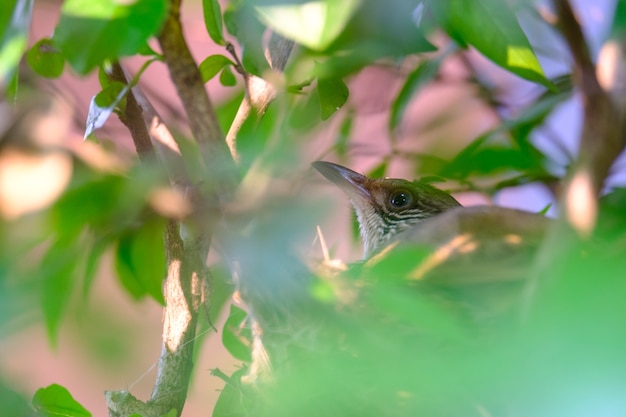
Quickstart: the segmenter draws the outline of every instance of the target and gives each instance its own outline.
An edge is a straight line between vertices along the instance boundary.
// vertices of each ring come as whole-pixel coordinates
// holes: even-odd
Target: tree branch
[[[245,72],[242,65],[238,62],[244,76],[245,92],[245,96],[239,108],[226,137],[226,142],[230,151],[231,155],[236,162],[239,162],[239,155],[236,144],[237,136],[243,125],[250,115],[253,108],[255,111],[256,115],[260,116],[264,114],[270,104],[276,97],[278,92],[275,86],[271,83],[263,79]],[[266,53],[266,57],[270,66],[275,72],[279,73],[283,71],[293,48],[294,42],[272,32]],[[230,48],[229,51],[239,61],[234,53],[234,49]]]
[[[192,134],[199,145],[200,151],[207,171],[197,180],[208,181],[208,188],[213,190],[219,194],[225,193],[224,198],[228,196],[236,184],[235,167],[224,140],[224,135],[220,128],[214,108],[206,92],[200,73],[183,36],[180,18],[180,8],[181,0],[171,0],[168,16],[158,37],[159,43],[172,80],[187,116]]]
[[[566,181],[560,207],[561,219],[550,228],[543,242],[533,265],[533,272],[526,285],[524,297],[526,314],[541,284],[546,285],[554,276],[563,276],[562,270],[571,260],[567,258],[577,251],[578,237],[588,237],[594,229],[597,215],[598,197],[613,164],[626,145],[626,134],[624,130],[624,111],[601,86],[597,78],[596,69],[586,44],[581,27],[575,16],[568,0],[553,0],[558,20],[557,25],[565,39],[573,59],[573,80],[582,97],[584,118],[578,155],[572,171]]]
[[[175,220],[169,220],[165,236],[165,247],[168,270],[164,285],[164,297],[166,304],[164,315],[163,345],[158,364],[157,376],[150,401],[143,403],[126,391],[109,391],[105,393],[109,415],[113,417],[124,417],[137,413],[146,416],[160,416],[175,408],[179,416],[185,402],[193,364],[193,341],[195,337],[198,312],[202,297],[202,282],[209,277],[202,256],[206,256],[206,252],[199,252],[197,247],[185,247],[180,234],[180,225]],[[145,162],[155,158],[154,142],[164,165],[168,168],[170,180],[174,186],[189,184],[182,169],[182,160],[171,135],[149,103],[136,86],[127,95],[127,102],[124,113],[119,117],[129,130],[140,158]],[[111,79],[127,84],[127,77],[117,62],[113,67]],[[139,101],[145,105],[140,107]]]
[[[626,137],[623,132],[623,114],[613,103],[610,96],[599,83],[596,74],[596,68],[588,50],[581,27],[575,16],[568,0],[554,0],[558,21],[558,26],[566,41],[574,61],[574,81],[582,96],[584,111],[584,120],[577,162],[573,173],[566,185],[563,201],[566,218],[579,233],[587,236],[594,227],[597,210],[597,198],[614,162],[626,145]],[[581,205],[581,201],[588,202]]]

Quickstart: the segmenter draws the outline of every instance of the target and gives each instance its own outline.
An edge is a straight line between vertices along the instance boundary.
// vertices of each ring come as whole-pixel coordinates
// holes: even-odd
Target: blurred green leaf
[[[46,328],[51,345],[56,346],[59,327],[63,313],[67,310],[74,285],[76,281],[76,273],[81,253],[78,248],[78,235],[55,241],[45,255],[38,269],[43,281],[42,294],[42,306]]]
[[[626,34],[626,0],[616,0],[616,6],[612,24],[611,27],[611,38],[623,38]]]
[[[33,0],[5,0],[1,2],[0,11],[0,85],[7,85],[12,78],[27,45],[28,32],[32,16]]]
[[[28,400],[20,393],[14,390],[3,381],[0,380],[0,404],[2,404],[2,410],[7,416],[16,417],[33,417],[33,411]]]
[[[319,78],[317,85],[317,94],[319,97],[321,116],[322,120],[326,120],[331,116],[345,104],[348,98],[349,94],[348,88],[341,78]]]
[[[123,56],[133,55],[143,48],[149,37],[156,34],[161,27],[167,14],[168,4],[167,0],[140,0],[130,3],[123,3],[113,0],[68,0],[63,3],[60,20],[55,30],[53,38],[74,70],[81,74],[86,74],[107,59],[115,60]]]
[[[315,50],[324,50],[333,42],[342,31],[359,5],[360,0],[344,0],[340,2],[333,0],[319,0],[300,4],[294,3],[260,5],[254,8],[264,23],[278,33],[302,45]]]
[[[224,67],[221,72],[219,80],[222,85],[227,87],[231,86],[235,86],[237,85],[237,81],[234,75],[229,67]]]
[[[263,36],[266,28],[259,21],[256,17],[256,14],[251,6],[245,2],[229,2],[224,14],[224,22],[228,32],[238,40],[242,53],[241,61],[246,71],[257,76],[262,76],[263,72],[269,69],[269,65],[265,57],[262,44]]]
[[[212,417],[241,417],[248,416],[250,412],[250,404],[246,408],[245,401],[246,397],[243,395],[240,382],[241,378],[246,374],[248,368],[244,367],[234,372],[230,377],[226,378],[226,383],[221,391],[213,410]]]
[[[337,135],[335,139],[334,149],[340,159],[344,158],[347,156],[349,141],[351,133],[354,116],[353,112],[349,112],[343,120],[340,127]]]
[[[86,299],[90,292],[102,257],[105,251],[113,242],[111,239],[105,238],[95,240],[89,249],[85,265],[83,280],[83,297]]]
[[[126,232],[120,237],[117,248],[115,263],[117,273],[123,285],[133,298],[140,299],[146,295],[150,296],[160,304],[164,304],[162,287],[166,272],[164,242],[165,222],[161,218],[143,224],[139,229]]]
[[[76,236],[86,225],[99,226],[108,229],[116,223],[108,220],[113,216],[117,206],[121,204],[120,198],[124,185],[124,179],[118,176],[110,175],[98,175],[85,170],[76,171],[73,179],[74,183],[70,187],[57,201],[50,210],[51,226],[55,232],[70,236]]]
[[[231,304],[229,316],[224,325],[222,333],[222,342],[224,346],[234,358],[247,362],[251,362],[251,353],[252,337],[250,328],[244,324],[247,318],[247,313],[243,310]]]
[[[211,55],[202,61],[199,66],[199,70],[201,74],[203,82],[206,83],[221,71],[221,70],[229,65],[235,65],[232,61],[226,57],[222,55]]]
[[[221,8],[218,0],[202,0],[203,8],[203,12],[205,25],[209,35],[214,42],[219,45],[225,45],[226,42],[223,36],[223,26]]]
[[[492,61],[498,65],[525,79],[539,83],[551,89],[553,85],[545,76],[540,64],[527,38],[518,22],[514,11],[508,2],[497,0],[477,0],[470,2],[462,0],[447,0],[443,2],[433,3],[441,24],[451,37],[458,41],[461,45],[470,44]]]
[[[418,91],[427,84],[434,79],[438,72],[442,62],[449,54],[445,53],[434,59],[425,59],[417,66],[415,70],[410,73],[392,105],[391,110],[391,114],[389,120],[389,129],[393,130],[401,123],[406,109],[408,105]]]
[[[27,61],[33,70],[40,75],[47,78],[57,78],[62,74],[64,66],[65,60],[62,54],[58,50],[51,39],[43,38],[34,44],[28,51],[26,57]]]
[[[385,174],[387,170],[389,161],[386,157],[384,160],[367,173],[367,177],[368,176],[372,178],[381,178],[385,177]]]
[[[57,384],[52,384],[45,388],[40,388],[34,395],[32,403],[39,417],[57,417],[61,416],[68,417],[91,417],[92,414],[88,411],[79,403],[75,400],[66,388]]]

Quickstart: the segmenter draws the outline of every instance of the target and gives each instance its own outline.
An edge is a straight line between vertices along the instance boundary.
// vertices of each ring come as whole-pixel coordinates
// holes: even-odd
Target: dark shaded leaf
[[[626,0],[617,0],[615,12],[611,28],[611,38],[623,38],[626,34]]]
[[[68,417],[91,417],[92,414],[88,411],[79,403],[75,400],[66,388],[57,384],[52,384],[45,388],[41,388],[33,395],[32,404],[37,412],[37,416],[44,417],[57,417],[61,416]]]
[[[164,220],[160,219],[146,223],[137,230],[127,232],[120,237],[117,248],[115,264],[118,275],[123,285],[133,298],[140,299],[146,295],[150,296],[160,304],[164,304],[162,285],[166,271],[164,245],[164,235],[165,227]]]
[[[247,318],[247,312],[231,304],[229,316],[224,325],[222,333],[222,342],[224,346],[234,358],[247,362],[251,362],[251,351],[252,337],[250,329],[245,322]]]
[[[317,93],[319,97],[321,116],[322,120],[326,120],[331,116],[345,104],[348,98],[349,94],[348,88],[341,78],[319,78],[317,86]]]
[[[250,406],[246,407],[244,401],[246,397],[242,395],[241,378],[247,373],[247,367],[240,368],[229,377],[222,376],[226,383],[219,396],[213,410],[212,417],[241,417],[248,416],[250,412]],[[212,374],[214,375],[222,371],[216,370],[212,370]]]

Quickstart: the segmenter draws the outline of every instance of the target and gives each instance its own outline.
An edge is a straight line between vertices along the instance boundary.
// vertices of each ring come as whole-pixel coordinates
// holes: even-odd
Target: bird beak
[[[312,166],[326,178],[335,184],[347,194],[354,201],[365,199],[370,200],[372,199],[371,193],[368,191],[367,187],[369,180],[367,177],[340,165],[324,161],[317,161],[312,163]]]

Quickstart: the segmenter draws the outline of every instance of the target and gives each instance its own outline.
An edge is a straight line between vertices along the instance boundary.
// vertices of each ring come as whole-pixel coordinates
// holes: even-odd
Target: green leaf
[[[57,384],[52,384],[45,388],[41,388],[33,395],[32,404],[37,412],[37,416],[44,417],[91,417],[91,413],[75,400],[66,388]]]
[[[229,316],[224,325],[222,333],[222,343],[224,346],[234,358],[247,362],[251,362],[251,351],[252,335],[249,327],[245,327],[244,323],[247,317],[247,313],[243,310],[234,305],[231,304]]]
[[[83,297],[86,298],[89,294],[93,284],[102,257],[105,251],[112,242],[108,239],[103,238],[95,241],[92,245],[87,256],[83,278]]]
[[[385,158],[381,163],[376,166],[369,172],[368,172],[367,176],[373,178],[382,178],[384,177],[388,167],[388,162],[389,162],[387,158]]]
[[[53,244],[44,257],[42,261],[39,269],[42,273],[43,283],[42,306],[48,337],[51,344],[55,346],[57,341],[58,331],[62,316],[66,309],[69,302],[73,286],[77,264],[80,253],[76,246],[77,236],[72,236],[67,239],[59,240]]]
[[[133,298],[140,299],[148,294],[159,303],[164,304],[162,285],[166,273],[164,243],[164,236],[165,226],[164,221],[159,219],[146,223],[140,229],[126,232],[119,240],[116,253],[115,267],[122,284]]]
[[[250,407],[246,407],[245,401],[246,396],[242,395],[242,390],[240,384],[240,380],[247,373],[247,368],[244,367],[234,372],[229,378],[225,378],[227,382],[221,391],[212,413],[212,417],[244,417],[250,415]]]
[[[205,25],[209,35],[214,42],[219,45],[225,45],[226,42],[223,36],[223,26],[221,10],[218,0],[203,0],[203,12]]]
[[[28,63],[36,73],[47,78],[57,78],[62,74],[65,62],[64,57],[56,47],[51,39],[43,38],[32,46],[27,53],[26,58]]]
[[[409,74],[401,90],[392,105],[389,121],[389,129],[392,130],[398,126],[402,120],[406,108],[416,93],[437,75],[442,59],[435,59],[431,60],[425,60],[420,63],[416,69]]]
[[[27,45],[28,31],[32,16],[33,0],[19,0],[15,1],[7,0],[2,0],[0,9],[0,85],[9,83],[12,78]]]
[[[259,6],[255,8],[261,20],[276,32],[305,46],[315,50],[324,50],[333,42],[342,31],[360,4],[360,0],[345,0],[341,1],[331,0],[319,0],[298,4],[279,4]]]
[[[231,86],[236,86],[237,84],[237,80],[236,78],[229,67],[224,67],[220,74],[220,78],[219,79],[221,84],[228,87]]]
[[[323,78],[318,79],[317,88],[317,93],[319,97],[321,116],[322,120],[326,120],[345,104],[349,96],[349,92],[348,88],[341,78]]]
[[[201,74],[203,82],[206,83],[221,71],[221,70],[229,65],[236,65],[229,59],[223,55],[211,55],[202,61],[199,66],[199,70]]]
[[[238,41],[242,51],[241,61],[246,71],[254,75],[261,76],[264,71],[270,68],[266,59],[262,42],[266,27],[260,23],[256,17],[254,10],[245,2],[241,4],[237,2],[229,2],[228,6],[224,13],[224,22],[229,33],[235,37]]]
[[[539,62],[527,38],[519,24],[514,11],[508,2],[499,0],[450,0],[435,6],[442,24],[447,33],[462,44],[470,44],[492,61],[502,67],[525,79],[539,83],[549,88],[553,87],[551,82],[546,78]]]
[[[169,2],[165,0],[138,0],[134,2],[121,2],[114,0],[66,0],[63,5],[61,17],[54,34],[54,40],[59,47],[74,70],[82,74],[86,74],[107,59],[115,60],[121,57],[135,54],[143,49],[148,38],[159,31],[166,16]]]
[[[618,0],[616,6],[615,12],[611,28],[611,38],[623,38],[626,34],[626,0]]]
[[[351,134],[354,116],[353,112],[349,112],[342,122],[337,135],[335,139],[334,146],[337,156],[341,159],[346,157],[348,152],[348,142]]]

